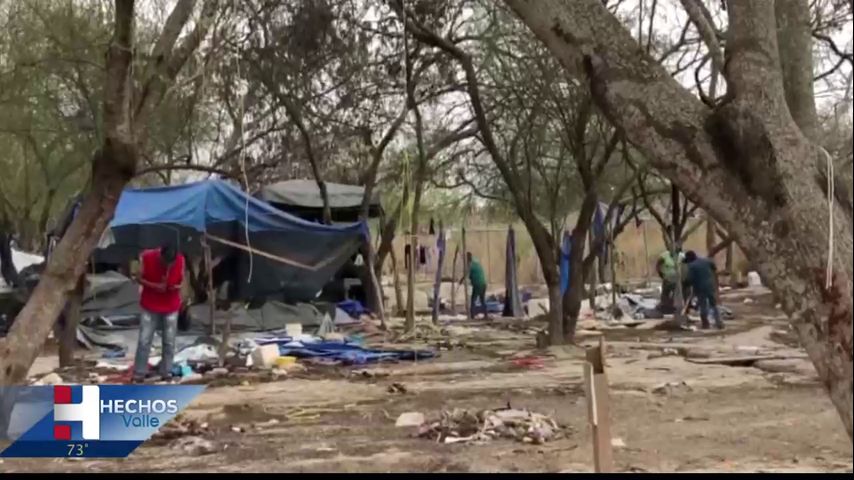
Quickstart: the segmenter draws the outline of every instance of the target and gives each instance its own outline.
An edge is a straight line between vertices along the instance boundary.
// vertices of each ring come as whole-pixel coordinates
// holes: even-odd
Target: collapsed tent
[[[280,182],[263,187],[259,193],[260,199],[273,205],[277,208],[302,218],[317,219],[322,218],[323,201],[316,181],[312,180],[297,179]],[[359,217],[366,188],[359,186],[331,183],[325,183],[330,208],[332,212],[332,220],[338,222],[347,222],[356,221]],[[378,217],[381,213],[381,206],[378,194],[375,190],[369,204],[369,217]]]
[[[95,256],[97,262],[120,264],[136,258],[143,249],[159,247],[168,241],[189,257],[201,258],[207,243],[214,259],[237,256],[235,280],[237,297],[245,299],[270,297],[289,302],[313,300],[326,283],[345,262],[353,256],[368,235],[367,226],[364,222],[332,226],[309,222],[283,212],[264,202],[250,196],[225,181],[208,180],[176,186],[124,190],[120,199],[114,217],[102,238]]]

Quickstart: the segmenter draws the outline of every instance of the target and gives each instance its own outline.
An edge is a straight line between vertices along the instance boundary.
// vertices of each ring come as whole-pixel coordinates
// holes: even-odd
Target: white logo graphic
[[[77,404],[54,404],[54,422],[82,422],[82,438],[85,440],[100,440],[100,395],[98,386],[89,385],[87,386],[82,386],[82,402]]]

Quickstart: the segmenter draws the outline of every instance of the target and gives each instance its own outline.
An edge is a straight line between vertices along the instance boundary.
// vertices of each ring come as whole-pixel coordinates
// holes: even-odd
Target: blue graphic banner
[[[93,385],[75,386],[11,387],[0,388],[0,436],[14,442],[1,453],[0,457],[46,457],[119,458],[127,456],[185,408],[203,390],[204,386],[148,385]]]

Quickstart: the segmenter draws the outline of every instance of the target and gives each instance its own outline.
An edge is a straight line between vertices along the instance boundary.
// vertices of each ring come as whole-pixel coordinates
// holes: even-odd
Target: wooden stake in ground
[[[592,434],[594,455],[594,467],[596,473],[610,473],[614,471],[612,449],[609,390],[605,368],[604,354],[605,348],[604,340],[601,336],[597,347],[588,348],[586,352],[585,375],[585,388],[588,407],[588,411]]]

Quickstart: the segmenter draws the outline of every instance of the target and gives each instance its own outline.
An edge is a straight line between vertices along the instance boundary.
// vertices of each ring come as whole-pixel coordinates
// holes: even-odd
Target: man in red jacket
[[[155,329],[159,330],[162,338],[162,354],[159,371],[163,379],[171,379],[178,317],[181,306],[181,285],[183,281],[185,262],[183,255],[177,252],[173,245],[166,243],[158,249],[146,250],[141,254],[139,281],[142,286],[140,305],[143,312],[140,319],[140,331],[133,372],[134,381],[141,382],[146,377],[151,346]]]

